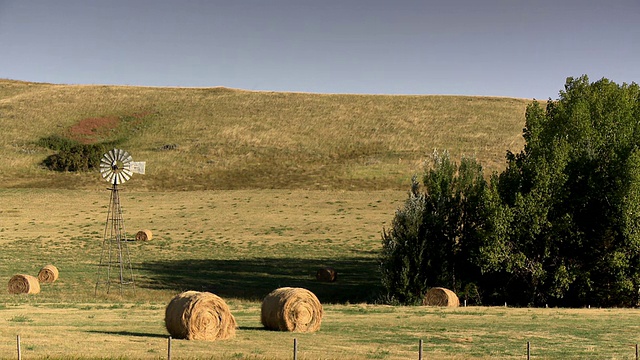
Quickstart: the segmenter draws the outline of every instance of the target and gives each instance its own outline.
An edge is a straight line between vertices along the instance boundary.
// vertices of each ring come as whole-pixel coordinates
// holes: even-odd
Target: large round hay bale
[[[457,307],[459,306],[459,300],[456,294],[452,291],[448,289],[440,287],[435,287],[428,290],[423,300],[423,305],[434,306]]]
[[[165,316],[165,324],[168,331],[172,337],[177,339],[200,340],[221,340],[230,338],[235,335],[237,324],[227,305],[223,299],[218,296],[208,292],[186,291],[174,297],[166,307]]]
[[[316,273],[316,277],[317,281],[324,282],[333,282],[337,281],[337,272],[334,268],[330,267],[324,267],[319,269],[318,269]]]
[[[135,239],[138,241],[148,241],[152,239],[152,234],[151,230],[141,230],[136,233]]]
[[[38,274],[38,278],[39,282],[44,283],[51,283],[55,282],[58,278],[59,276],[59,272],[57,268],[53,265],[46,265],[40,270]]]
[[[8,289],[9,293],[14,294],[18,294],[22,293],[27,294],[36,294],[40,292],[40,286],[39,281],[35,276],[21,274],[17,274],[12,277],[9,281],[8,285]]]
[[[267,329],[283,331],[312,332],[319,330],[323,314],[323,309],[321,304],[317,298],[311,291],[301,288],[283,287],[273,291],[266,296],[263,301],[261,311],[261,322]]]

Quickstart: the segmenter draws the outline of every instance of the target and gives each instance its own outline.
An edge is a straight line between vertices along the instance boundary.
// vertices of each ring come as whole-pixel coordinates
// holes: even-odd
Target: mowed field
[[[102,285],[95,294],[97,270],[110,191],[104,190],[9,189],[0,191],[3,200],[0,274],[5,281],[17,273],[37,275],[40,268],[48,263],[58,266],[61,276],[54,284],[42,284],[38,295],[0,293],[0,358],[16,358],[16,335],[20,335],[23,358],[85,359],[90,358],[118,358],[149,359],[166,358],[168,333],[164,326],[164,309],[173,296],[184,290],[210,291],[224,298],[239,325],[235,338],[216,342],[172,340],[172,358],[251,359],[292,359],[293,339],[297,338],[299,359],[417,359],[419,339],[424,340],[424,357],[443,359],[525,359],[527,341],[531,342],[533,358],[633,359],[639,329],[637,309],[546,309],[472,306],[456,308],[390,306],[377,303],[382,290],[376,270],[381,228],[389,225],[395,208],[400,205],[405,193],[391,190],[364,192],[343,191],[249,190],[171,192],[139,192],[122,190],[121,197],[127,231],[132,234],[141,229],[152,229],[152,241],[129,243],[136,283],[135,295],[127,285],[121,297],[117,286],[107,295]],[[266,331],[260,323],[260,300],[273,289],[283,286],[300,286],[315,292],[325,309],[321,330],[312,334]],[[318,283],[314,274],[320,266],[334,266],[340,273],[336,283]]]
[[[422,172],[431,151],[448,149],[455,158],[464,155],[477,157],[489,172],[503,169],[505,151],[521,149],[526,100],[473,97],[330,95],[253,92],[221,88],[183,89],[36,84],[0,80],[0,255],[0,277],[6,284],[13,274],[36,275],[42,266],[53,263],[60,271],[58,282],[42,285],[39,295],[0,293],[0,358],[17,358],[16,338],[19,334],[24,359],[166,359],[168,333],[164,326],[164,309],[173,296],[185,290],[209,291],[224,298],[239,325],[235,338],[216,342],[172,340],[172,357],[179,359],[292,359],[293,339],[298,339],[298,359],[417,359],[419,339],[424,341],[424,358],[453,359],[525,359],[528,340],[533,358],[634,359],[640,311],[633,309],[552,309],[471,306],[452,309],[385,305],[377,268],[382,230],[390,225],[395,211],[405,201],[411,176]],[[89,142],[115,141],[138,161],[147,160],[147,175],[138,175],[122,186],[120,196],[127,235],[132,238],[138,230],[151,229],[154,238],[147,242],[128,242],[136,285],[134,294],[131,286],[95,290],[110,193],[98,173],[53,173],[39,165],[53,151],[35,145],[38,139],[53,135]],[[315,292],[325,309],[321,330],[312,334],[265,331],[260,323],[260,302],[267,293],[281,286],[303,287]],[[333,266],[340,274],[336,283],[320,283],[314,278],[318,267]]]

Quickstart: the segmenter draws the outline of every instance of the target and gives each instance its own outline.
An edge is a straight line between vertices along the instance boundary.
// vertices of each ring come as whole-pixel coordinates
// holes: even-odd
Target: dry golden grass
[[[136,296],[93,294],[109,195],[108,190],[0,189],[2,201],[0,231],[0,278],[7,280],[15,273],[37,274],[42,265],[53,264],[60,270],[60,278],[34,295],[0,293],[0,352],[2,358],[16,358],[15,338],[21,335],[23,358],[73,359],[100,358],[155,359],[166,357],[167,332],[164,326],[164,310],[170,299],[182,290],[207,290],[224,298],[239,326],[234,339],[216,342],[175,340],[172,345],[174,358],[249,359],[291,359],[293,337],[299,340],[299,359],[398,359],[417,358],[418,340],[425,340],[425,358],[452,359],[523,359],[527,341],[531,341],[533,358],[557,359],[584,358],[632,358],[637,337],[637,309],[555,309],[396,307],[361,303],[372,299],[365,293],[380,290],[379,277],[375,270],[381,229],[391,223],[393,212],[406,197],[406,191],[368,191],[240,190],[229,191],[143,192],[129,190],[125,185],[120,195],[127,229],[150,228],[154,233],[154,241],[130,243],[137,284]],[[306,287],[316,293],[323,305],[322,329],[312,334],[265,331],[260,323],[260,302],[267,293],[280,286]],[[320,264],[334,266],[341,274],[336,283],[316,282],[315,273]]]
[[[464,155],[477,157],[489,171],[502,169],[506,150],[520,150],[526,100],[482,97],[438,96],[386,96],[253,92],[221,88],[193,89],[39,84],[0,80],[0,200],[0,278],[7,280],[15,273],[37,274],[42,265],[54,264],[61,276],[36,295],[0,295],[0,357],[14,357],[16,334],[21,335],[24,358],[165,358],[167,333],[162,320],[166,304],[181,290],[211,291],[227,302],[240,327],[234,339],[213,343],[201,341],[174,341],[172,354],[178,358],[290,359],[293,337],[299,338],[300,359],[403,359],[417,357],[418,339],[425,339],[427,358],[522,358],[526,341],[532,339],[535,356],[546,358],[626,358],[638,329],[633,320],[637,310],[590,310],[471,308],[443,309],[370,305],[381,293],[377,264],[381,233],[405,198],[411,176],[420,171],[434,149],[448,149],[454,158]],[[120,194],[129,238],[140,228],[153,231],[153,241],[129,243],[137,286],[135,294],[93,294],[110,192],[98,173],[51,173],[38,165],[51,151],[34,145],[38,139],[52,135],[64,136],[83,119],[103,117],[129,119],[127,127],[95,135],[99,139],[119,142],[138,161],[147,160],[147,174],[125,183]],[[324,305],[323,329],[311,335],[264,331],[260,322],[260,302],[270,291],[282,286],[310,288]],[[339,281],[328,283],[315,281],[316,270],[327,265],[340,273]]]
[[[526,342],[530,341],[532,359],[633,359],[638,327],[634,320],[640,313],[635,309],[512,309],[480,307],[445,309],[418,307],[395,307],[359,304],[326,306],[322,329],[314,333],[293,333],[264,330],[260,322],[260,307],[254,303],[231,302],[229,306],[239,325],[235,338],[213,342],[205,341],[172,340],[172,358],[243,359],[292,359],[293,338],[298,340],[298,359],[383,359],[394,360],[418,358],[419,339],[424,341],[423,356],[428,359],[526,359]],[[111,304],[89,303],[63,304],[40,303],[36,304],[8,304],[0,309],[0,352],[3,358],[16,358],[16,335],[20,335],[23,358],[73,359],[150,359],[167,358],[168,334],[163,323],[164,307],[154,303],[121,303]]]
[[[54,134],[64,136],[74,124],[88,118],[113,117],[143,117],[144,121],[124,132],[118,131],[104,135],[105,140],[122,139],[120,146],[134,155],[134,159],[148,161],[148,174],[131,185],[138,188],[171,190],[262,188],[351,189],[405,189],[413,173],[418,173],[434,149],[449,150],[454,157],[475,156],[490,172],[504,168],[504,156],[507,150],[518,151],[523,145],[521,134],[524,123],[524,111],[529,100],[488,97],[444,96],[330,95],[299,93],[256,92],[219,88],[200,89],[32,84],[0,80],[0,126],[4,127],[0,139],[0,178],[4,186],[95,188],[89,174],[56,174],[40,169],[38,164],[51,152],[32,144],[40,138]],[[174,150],[162,151],[164,145],[176,146]]]
[[[372,261],[366,265],[373,268],[360,286],[380,285],[375,273],[375,258],[381,243],[380,230],[391,222],[394,210],[403,202],[407,192],[390,190],[369,192],[343,191],[263,190],[167,192],[160,193],[130,191],[126,183],[120,191],[121,200],[128,237],[133,238],[137,229],[146,228],[153,231],[153,241],[129,243],[140,289],[135,297],[139,300],[169,299],[180,285],[209,286],[214,281],[232,295],[259,300],[274,288],[268,288],[287,274],[260,280],[268,271],[280,271],[279,261],[293,261],[290,272],[306,271],[314,282],[317,269],[326,258],[347,264],[343,258]],[[60,278],[40,296],[51,301],[88,301],[94,299],[94,286],[109,202],[109,192],[105,187],[100,191],[40,189],[18,190],[0,190],[3,205],[0,211],[3,220],[0,226],[0,275],[6,277],[21,272],[37,275],[42,266],[53,263],[59,270]],[[224,273],[211,273],[213,266]],[[251,278],[257,278],[258,284],[252,284]]]

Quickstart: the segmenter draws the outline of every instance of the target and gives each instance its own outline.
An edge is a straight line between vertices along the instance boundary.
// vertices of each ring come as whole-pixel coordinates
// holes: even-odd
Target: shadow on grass
[[[240,330],[244,330],[259,331],[273,331],[262,326],[240,326],[236,329]]]
[[[355,257],[329,260],[294,258],[259,258],[236,260],[208,260],[198,259],[170,260],[146,262],[136,266],[138,274],[137,285],[144,288],[183,291],[190,290],[211,292],[221,297],[244,299],[254,301],[261,301],[268,293],[277,288],[286,286],[306,288],[314,293],[322,303],[353,303],[372,302],[378,299],[383,290],[381,284],[376,260],[369,257]],[[326,266],[334,267],[338,274],[338,281],[331,283],[317,281],[315,276],[318,269]]]
[[[167,338],[170,336],[167,334],[145,333],[140,332],[122,331],[106,331],[90,330],[87,332],[92,333],[106,334],[113,335],[131,336],[140,337],[150,337],[163,338]]]

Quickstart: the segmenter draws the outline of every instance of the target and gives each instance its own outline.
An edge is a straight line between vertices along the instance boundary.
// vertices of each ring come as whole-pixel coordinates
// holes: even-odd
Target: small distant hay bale
[[[8,286],[8,290],[10,294],[22,294],[20,293],[29,294],[36,294],[40,292],[40,286],[38,278],[30,275],[18,274],[12,277],[9,281]]]
[[[151,230],[141,230],[136,233],[135,239],[138,241],[148,241],[152,239],[152,234]]]
[[[58,278],[59,276],[59,272],[57,268],[53,265],[46,265],[39,271],[38,275],[38,279],[40,283],[51,283],[55,282]]]
[[[227,305],[223,299],[216,295],[208,292],[186,291],[174,297],[167,306],[165,313],[165,324],[168,331],[172,337],[177,339],[198,340],[222,340],[232,338],[235,334],[237,324]]]
[[[324,282],[333,282],[337,281],[337,272],[334,268],[330,267],[324,267],[319,269],[318,269],[316,273],[316,277],[317,281]]]
[[[283,287],[273,291],[266,296],[263,301],[261,311],[261,323],[268,329],[281,331],[312,332],[319,330],[323,314],[323,308],[317,297],[309,290],[302,288]]]
[[[428,290],[424,298],[422,303],[423,305],[432,306],[458,307],[460,303],[459,304],[459,299],[456,294],[452,291],[448,289],[440,287],[435,287]]]

